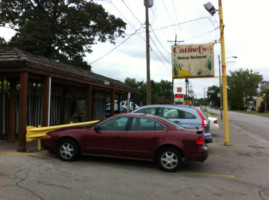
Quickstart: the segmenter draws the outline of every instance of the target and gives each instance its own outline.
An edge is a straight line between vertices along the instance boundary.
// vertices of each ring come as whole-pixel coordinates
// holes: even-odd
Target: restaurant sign
[[[216,43],[210,43],[206,44],[186,45],[176,45],[172,46],[172,68],[173,78],[188,78],[209,77],[213,77],[214,75],[214,44]]]

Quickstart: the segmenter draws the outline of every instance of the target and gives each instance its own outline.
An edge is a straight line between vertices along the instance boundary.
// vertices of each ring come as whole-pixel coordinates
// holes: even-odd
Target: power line
[[[169,64],[171,64],[161,52],[154,41],[152,37],[150,37],[151,40],[154,45],[158,51],[159,53],[165,61]]]
[[[116,4],[112,4],[114,3],[110,0],[109,1],[113,6],[120,14],[127,22],[135,31],[137,29],[134,27],[135,26],[131,24],[133,23],[129,23],[131,22],[124,16],[126,15],[122,15],[124,14],[114,5]],[[145,39],[139,34],[141,33],[138,33],[141,38],[145,41]]]
[[[134,34],[135,36],[135,34],[139,29],[134,32],[134,33],[124,40],[118,45],[112,49],[104,55],[99,58],[91,63],[89,64],[91,65],[95,63],[109,54],[115,50],[121,45],[131,38]]]
[[[115,63],[101,67],[98,67],[99,70],[105,68],[111,67],[112,66],[120,64],[118,63],[120,62],[115,62]],[[130,55],[130,57],[133,57],[131,58],[136,57],[137,57],[143,54],[146,54],[146,51],[142,51],[142,52],[137,53],[133,55]],[[95,68],[96,70],[96,67]]]
[[[173,5],[176,17],[176,20],[179,22],[177,13],[176,8],[174,2],[174,0],[172,0]],[[178,25],[179,30],[180,32],[181,28],[179,24]]]
[[[184,24],[200,20],[204,19],[208,19],[212,24],[213,28],[214,26],[214,25],[212,21],[209,17],[200,17],[202,18],[198,18],[191,20],[179,23],[173,24],[168,26],[160,27],[155,29],[153,29],[157,31],[163,29],[169,28],[175,26]]]
[[[198,37],[211,33],[216,31],[216,29],[214,29],[209,31],[208,31],[197,35],[189,38],[185,40],[188,40],[186,41],[191,40]]]
[[[170,15],[165,2],[167,1],[163,0],[163,3],[168,16],[170,20],[171,22],[172,20],[172,19]],[[173,27],[175,32],[176,34],[176,30],[175,27]]]
[[[153,52],[159,60],[159,61],[163,62],[162,63],[169,72],[171,72],[171,68],[170,70],[163,61],[153,49],[151,48]],[[160,51],[159,49],[152,38],[151,39],[151,40],[154,45],[160,54],[166,62],[170,65],[172,65],[168,62],[170,61],[167,61],[167,60]]]
[[[113,3],[111,0],[108,1],[112,4],[112,5],[120,14],[128,23],[135,31],[136,29],[130,22],[122,13]]]
[[[125,2],[124,0],[121,1],[125,4],[125,5],[129,11],[130,11],[137,21],[141,24],[141,23],[134,13],[132,11]]]
[[[171,53],[172,52],[168,52],[162,44],[158,38],[156,34],[152,28],[150,25],[150,27],[155,37],[159,43],[166,53],[170,55]]]

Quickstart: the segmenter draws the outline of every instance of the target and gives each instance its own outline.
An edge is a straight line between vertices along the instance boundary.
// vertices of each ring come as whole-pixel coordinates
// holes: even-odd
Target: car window
[[[98,126],[100,130],[107,131],[125,131],[126,129],[126,124],[128,120],[128,117],[117,117],[113,118],[109,120],[104,122]]]
[[[184,112],[185,119],[196,119],[196,118],[193,114],[186,112]]]
[[[161,108],[159,111],[160,116],[159,114],[159,116],[166,118],[181,118],[178,116],[182,113],[178,111],[180,110],[169,108]]]
[[[170,108],[163,108],[159,110],[159,116],[166,118],[173,119],[196,119],[196,117],[192,114],[191,113],[176,109]]]
[[[145,118],[134,117],[131,124],[130,131],[161,131],[165,129],[165,127],[163,125],[156,121],[151,119]]]
[[[138,113],[142,113],[147,114],[156,115],[157,111],[156,113],[157,109],[158,108],[145,108],[137,111]]]

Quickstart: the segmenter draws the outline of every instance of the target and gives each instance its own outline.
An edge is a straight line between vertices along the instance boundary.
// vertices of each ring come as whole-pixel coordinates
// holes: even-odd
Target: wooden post
[[[62,107],[63,113],[63,124],[69,123],[67,121],[67,94],[66,87],[63,87],[62,98],[63,103]]]
[[[92,85],[89,85],[88,90],[87,105],[87,119],[88,121],[92,121],[93,119],[93,90]]]
[[[16,82],[14,81],[10,81],[9,101],[9,119],[8,121],[9,125],[8,138],[8,142],[15,142],[15,136],[16,118]]]
[[[51,81],[50,83],[51,79],[51,77],[46,77],[43,84],[44,84],[43,90],[42,93],[42,126],[48,126],[49,124],[49,118],[50,96],[50,89],[51,83],[50,85]]]
[[[121,113],[120,102],[120,94],[118,94],[117,102],[118,108],[118,113]]]
[[[20,77],[20,86],[19,113],[19,138],[17,150],[19,152],[25,152],[26,150],[26,135],[27,117],[27,109],[28,91],[28,73],[26,72],[21,72]]]
[[[133,110],[137,109],[136,108],[136,104],[135,106],[136,100],[136,95],[137,94],[133,93]]]
[[[115,112],[115,105],[114,107],[115,101],[115,89],[113,89],[111,94],[110,105],[111,103],[110,108],[111,109],[110,112],[111,116],[113,116]]]

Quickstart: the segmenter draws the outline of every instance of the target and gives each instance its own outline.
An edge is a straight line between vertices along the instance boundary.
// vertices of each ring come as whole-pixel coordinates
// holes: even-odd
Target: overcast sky
[[[184,41],[177,44],[196,44],[213,42],[220,40],[219,29],[219,16],[217,12],[213,17],[205,10],[203,5],[209,0],[155,0],[152,8],[149,8],[150,36],[150,45],[151,49],[150,54],[150,75],[152,80],[157,81],[165,80],[172,81],[171,47],[174,43],[175,35],[177,35],[177,40]],[[264,80],[269,81],[269,63],[268,59],[269,35],[268,21],[269,17],[269,0],[223,0],[223,10],[225,30],[225,42],[227,62],[227,75],[231,71],[242,69],[250,69],[263,75]],[[128,77],[134,78],[138,81],[146,81],[146,57],[145,22],[145,13],[144,0],[99,0],[94,2],[102,4],[106,11],[114,15],[123,19],[127,24],[127,26],[125,38],[118,38],[115,45],[108,43],[99,43],[93,47],[93,52],[84,59],[92,65],[92,71],[102,75],[123,81]],[[219,85],[219,78],[200,78],[198,79],[189,79],[196,98],[202,98],[207,88],[213,85]],[[218,55],[220,55],[220,44],[216,43],[214,48],[215,60],[215,76],[219,76],[219,70]],[[185,79],[176,79],[174,90],[178,87],[182,87],[185,94]],[[12,35],[12,31],[0,29],[0,35],[8,38]],[[218,9],[218,0],[209,1]],[[237,55],[237,59],[231,58]]]

